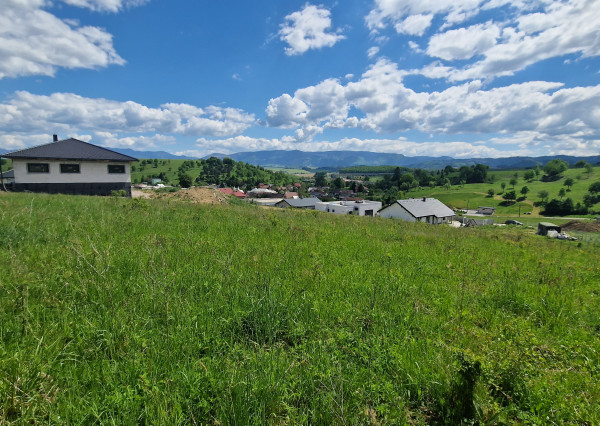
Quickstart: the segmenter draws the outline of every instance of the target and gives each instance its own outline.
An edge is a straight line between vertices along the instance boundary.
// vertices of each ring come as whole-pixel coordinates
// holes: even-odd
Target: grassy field
[[[461,423],[600,424],[600,282],[599,248],[591,244],[546,239],[519,228],[453,228],[312,212],[261,208],[249,205],[213,206],[153,200],[0,193],[0,423],[7,424],[456,424]]]
[[[276,172],[281,172],[301,177],[312,178],[314,175],[314,173],[303,169],[294,168],[276,167],[264,167],[268,170],[270,170]]]
[[[429,196],[437,198],[452,208],[467,209],[465,208],[475,209],[479,206],[487,206],[496,207],[498,215],[518,215],[520,206],[521,213],[530,212],[534,216],[539,216],[539,208],[534,207],[534,201],[540,201],[538,193],[544,190],[549,192],[549,199],[560,199],[559,192],[561,188],[565,188],[566,194],[565,198],[571,198],[575,203],[582,202],[583,198],[591,184],[600,180],[600,167],[595,167],[591,175],[586,174],[584,169],[569,169],[564,172],[564,177],[554,182],[543,182],[537,178],[530,182],[525,181],[523,177],[525,170],[513,170],[491,171],[487,174],[495,178],[494,183],[470,184],[462,186],[453,186],[449,189],[439,187],[418,189],[407,192],[405,196],[418,198],[422,196]],[[516,172],[519,176],[517,183],[514,188],[517,196],[521,196],[520,191],[523,186],[527,186],[530,190],[525,199],[510,206],[502,206],[502,188],[500,184],[504,183],[506,191],[514,189],[509,182]],[[570,190],[563,185],[566,178],[573,178],[574,184]],[[488,197],[488,189],[493,189],[495,193],[494,197]],[[593,209],[600,209],[597,204]]]

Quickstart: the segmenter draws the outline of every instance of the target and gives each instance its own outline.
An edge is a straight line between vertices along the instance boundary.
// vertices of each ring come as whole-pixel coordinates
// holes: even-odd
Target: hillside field
[[[175,201],[33,194],[0,193],[0,424],[371,424],[600,424],[600,247],[584,242],[557,241],[534,235],[532,230],[505,227],[453,228],[383,219],[264,208],[244,204],[214,205]]]
[[[435,197],[452,208],[463,209],[476,209],[480,206],[486,206],[495,207],[497,214],[502,215],[517,216],[520,208],[522,216],[526,211],[535,216],[539,216],[540,209],[534,206],[534,202],[539,201],[538,192],[546,190],[549,194],[549,199],[560,199],[559,192],[561,188],[565,189],[566,194],[564,198],[571,198],[575,203],[581,202],[589,187],[592,183],[600,181],[600,167],[594,167],[592,174],[588,175],[583,169],[570,168],[564,172],[562,178],[553,182],[542,182],[538,177],[530,182],[524,180],[523,176],[526,170],[522,169],[514,170],[489,170],[488,175],[494,178],[494,183],[481,183],[465,184],[464,186],[454,185],[449,190],[441,187],[417,189],[406,192],[406,197],[418,198],[424,196]],[[510,183],[515,173],[518,174],[517,182],[514,188],[518,198],[522,196],[520,191],[524,185],[530,189],[525,199],[509,206],[503,206],[502,190],[501,183],[505,184],[505,191],[514,189]],[[570,189],[563,184],[567,178],[573,179],[574,183]],[[496,194],[492,197],[488,196],[488,189],[493,189]],[[596,204],[592,210],[600,210],[600,204]]]

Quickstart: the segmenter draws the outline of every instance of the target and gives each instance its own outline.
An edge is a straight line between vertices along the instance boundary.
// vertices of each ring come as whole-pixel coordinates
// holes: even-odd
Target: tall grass
[[[454,229],[386,220],[258,208],[250,205],[204,206],[133,199],[12,194],[0,197],[0,416],[7,423],[45,422],[50,423],[254,424],[277,423],[307,424],[509,422],[540,423],[599,423],[600,419],[598,374],[600,370],[599,248],[546,239],[514,229]]]

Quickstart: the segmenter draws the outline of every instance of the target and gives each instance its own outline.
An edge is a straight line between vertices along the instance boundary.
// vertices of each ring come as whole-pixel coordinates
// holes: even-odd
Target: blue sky
[[[300,149],[306,151],[363,150],[419,155],[466,157],[498,157],[553,154],[600,155],[600,0],[356,0],[315,2],[268,0],[242,1],[210,0],[2,0],[0,7],[0,149],[14,150],[51,141],[54,132],[62,138],[74,137],[104,146],[166,151],[194,156],[271,149]]]

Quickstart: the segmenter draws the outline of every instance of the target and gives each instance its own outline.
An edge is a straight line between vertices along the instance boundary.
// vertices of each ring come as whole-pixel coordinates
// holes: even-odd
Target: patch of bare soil
[[[194,204],[225,204],[229,202],[230,198],[226,195],[215,189],[206,187],[193,187],[195,188],[184,189],[174,192],[167,192],[157,193],[153,191],[143,191],[145,195],[147,193],[149,194],[149,198],[175,200],[190,202]]]
[[[600,232],[600,222],[584,222],[573,220],[562,225],[561,228],[563,230],[573,231],[590,232]]]

